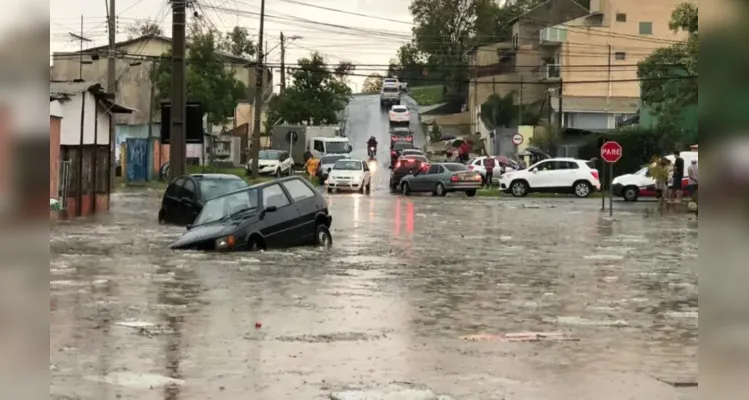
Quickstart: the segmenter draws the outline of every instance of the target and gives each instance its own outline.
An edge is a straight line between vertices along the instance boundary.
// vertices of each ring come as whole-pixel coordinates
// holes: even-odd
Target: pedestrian
[[[693,159],[688,169],[687,174],[688,172],[689,185],[688,189],[690,194],[694,196],[697,191],[698,187],[698,164],[696,159]]]
[[[667,196],[667,192],[669,173],[669,167],[670,161],[664,157],[665,158],[656,159],[651,168],[651,175],[655,180],[655,184],[656,196],[659,202],[659,209],[663,209]]]
[[[493,176],[493,171],[495,167],[495,160],[491,157],[487,157],[484,162],[484,165],[486,169],[485,178],[485,182],[487,190],[488,189],[492,188],[491,187]]]
[[[675,150],[674,153],[675,160],[673,164],[673,170],[672,177],[673,181],[672,186],[673,193],[672,194],[672,199],[677,203],[681,203],[683,195],[683,181],[684,175],[685,170],[684,159],[680,157],[680,154],[678,150]]]
[[[308,147],[303,155],[303,160],[305,163],[310,159],[312,158],[312,154],[309,149]]]
[[[465,141],[460,145],[459,152],[460,162],[462,163],[466,163],[469,159],[469,155],[470,149],[469,145],[467,141]]]

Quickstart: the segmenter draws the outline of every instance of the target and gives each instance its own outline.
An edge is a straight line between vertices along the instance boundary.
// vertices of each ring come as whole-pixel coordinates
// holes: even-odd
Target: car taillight
[[[395,155],[398,153],[396,151],[392,150],[391,153],[391,155]]]
[[[399,160],[395,165],[395,169],[397,169],[401,166],[401,162]]]
[[[591,174],[595,180],[599,180],[599,174],[597,170],[591,170]]]
[[[451,175],[450,181],[453,182],[457,182],[459,181],[459,177],[455,175],[453,175],[452,177]]]
[[[408,117],[409,115],[410,117],[410,112],[405,112],[404,115]]]
[[[413,141],[413,136],[409,136],[405,138],[407,139],[405,140],[409,141]]]
[[[397,136],[391,136],[391,141],[397,141],[398,137],[397,139]]]

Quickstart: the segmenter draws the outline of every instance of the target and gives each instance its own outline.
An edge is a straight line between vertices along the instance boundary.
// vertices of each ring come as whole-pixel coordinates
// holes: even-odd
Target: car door
[[[268,247],[281,247],[290,246],[295,244],[301,239],[294,236],[294,229],[298,221],[298,213],[284,189],[279,184],[275,183],[262,188],[262,203],[263,211],[262,220],[263,222],[260,231],[263,236]],[[275,211],[266,211],[270,206],[275,206]]]
[[[531,188],[548,188],[552,183],[553,177],[553,173],[555,166],[553,161],[544,161],[537,163],[534,167],[529,170],[528,177],[528,181]]]
[[[573,186],[574,182],[581,178],[580,169],[577,163],[569,161],[558,161],[554,177],[554,187],[565,188],[570,188]],[[583,177],[583,179],[591,180],[588,176]]]
[[[315,158],[321,158],[325,153],[325,148],[324,143],[322,140],[318,139],[313,139],[312,142],[312,150],[311,152]]]
[[[440,165],[432,165],[426,170],[419,174],[416,178],[418,182],[417,189],[420,191],[429,191],[433,190],[435,186],[440,173]]]
[[[165,193],[165,195],[162,201],[162,207],[164,210],[165,222],[172,224],[179,224],[179,218],[181,207],[180,196],[184,182],[186,178],[182,177],[179,177],[170,184]]]
[[[316,195],[314,189],[300,179],[294,179],[282,182],[282,185],[293,202],[293,206],[296,208],[298,215],[294,230],[294,235],[299,238],[301,242],[305,243],[310,241],[314,238],[315,232],[315,218],[318,211],[316,204]]]
[[[184,225],[191,224],[200,212],[201,206],[198,200],[198,183],[193,179],[187,177],[182,187],[180,199],[181,206],[180,209],[180,223]]]

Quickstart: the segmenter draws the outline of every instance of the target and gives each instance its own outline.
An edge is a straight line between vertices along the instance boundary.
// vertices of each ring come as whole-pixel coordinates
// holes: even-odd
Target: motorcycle
[[[369,146],[368,149],[368,155],[370,158],[374,158],[376,155],[376,146]]]

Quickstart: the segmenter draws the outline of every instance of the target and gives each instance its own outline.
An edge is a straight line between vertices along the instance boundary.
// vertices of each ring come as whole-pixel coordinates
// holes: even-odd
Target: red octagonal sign
[[[623,150],[621,146],[618,142],[614,141],[607,141],[602,145],[600,153],[603,160],[608,163],[615,163],[619,161],[622,156]]]

